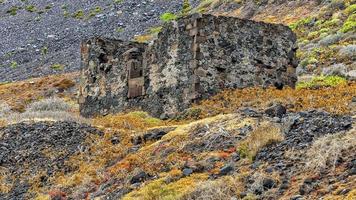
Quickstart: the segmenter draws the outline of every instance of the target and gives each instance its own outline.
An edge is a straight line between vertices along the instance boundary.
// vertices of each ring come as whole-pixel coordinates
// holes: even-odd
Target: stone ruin
[[[101,38],[95,38],[82,42],[81,46],[82,64],[82,77],[79,97],[80,111],[83,116],[103,115],[130,110],[144,110],[155,116],[163,118],[174,116],[176,113],[188,108],[191,104],[215,94],[225,89],[250,87],[254,86],[273,87],[281,88],[285,86],[295,87],[296,79],[295,70],[297,65],[296,52],[296,35],[287,27],[282,25],[270,24],[231,17],[195,14],[164,25],[156,40],[149,44]]]

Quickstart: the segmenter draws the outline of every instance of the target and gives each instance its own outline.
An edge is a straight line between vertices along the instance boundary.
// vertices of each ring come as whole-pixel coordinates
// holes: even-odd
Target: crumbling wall
[[[81,46],[82,64],[83,68],[82,72],[80,88],[80,95],[79,100],[81,113],[86,116],[97,114],[107,114],[111,112],[118,112],[122,110],[121,108],[130,106],[131,103],[129,99],[138,101],[140,100],[134,98],[144,94],[143,87],[143,74],[142,63],[144,62],[143,55],[146,45],[142,44],[101,38],[97,38],[82,42]]]
[[[191,103],[208,97],[226,88],[240,88],[254,86],[274,86],[280,88],[287,86],[293,87],[296,81],[295,70],[297,63],[295,56],[296,46],[296,37],[289,27],[228,17],[196,14],[165,25],[157,39],[150,45],[96,38],[82,43],[83,81],[80,92],[80,110],[83,115],[105,114],[123,111],[129,109],[141,109],[149,112],[155,116],[167,117],[187,108]]]

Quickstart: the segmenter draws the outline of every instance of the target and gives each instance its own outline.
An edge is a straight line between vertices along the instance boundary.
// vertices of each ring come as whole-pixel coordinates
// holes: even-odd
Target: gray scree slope
[[[80,67],[80,55],[79,51],[80,41],[86,38],[97,36],[109,37],[120,39],[130,39],[135,35],[141,34],[147,29],[160,23],[159,17],[162,13],[169,12],[180,12],[182,1],[152,0],[126,0],[115,4],[113,0],[28,0],[23,2],[19,0],[7,0],[0,5],[0,82],[19,80],[51,74],[60,73],[78,70]],[[71,16],[79,10],[83,10],[86,18],[90,12],[98,6],[103,10],[95,16],[88,19],[77,19]],[[22,7],[15,16],[10,15],[7,11],[14,7]],[[65,66],[64,70],[57,70],[50,67],[55,64],[61,64]],[[26,11],[26,7],[32,5],[38,10],[33,12]],[[191,0],[192,5],[196,5],[199,0]],[[63,16],[65,12],[69,13],[68,17]],[[42,14],[38,14],[37,11],[43,12]]]
[[[274,86],[281,89],[285,85],[293,87],[296,81],[295,70],[298,63],[295,56],[296,46],[296,36],[287,26],[270,24],[229,17],[218,17],[211,15],[204,15],[196,14],[165,25],[162,31],[154,42],[149,45],[102,38],[95,38],[83,42],[81,46],[83,71],[80,93],[80,111],[83,116],[102,115],[123,111],[129,109],[139,109],[147,111],[155,116],[170,117],[182,110],[188,108],[191,103],[204,99],[226,88],[240,88],[254,86]]]

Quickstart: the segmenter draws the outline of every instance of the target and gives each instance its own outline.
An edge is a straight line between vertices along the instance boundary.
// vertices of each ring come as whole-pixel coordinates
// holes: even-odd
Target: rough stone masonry
[[[82,42],[81,49],[83,70],[80,91],[80,111],[83,116],[104,115],[129,110],[143,110],[148,112],[152,115],[164,118],[173,116],[178,112],[188,108],[192,103],[208,97],[224,89],[257,86],[282,88],[284,86],[294,87],[296,80],[295,70],[298,63],[295,55],[296,51],[296,35],[287,27],[282,25],[270,24],[231,17],[195,14],[166,24],[158,35],[157,39],[149,44],[108,39],[104,38],[95,38]]]

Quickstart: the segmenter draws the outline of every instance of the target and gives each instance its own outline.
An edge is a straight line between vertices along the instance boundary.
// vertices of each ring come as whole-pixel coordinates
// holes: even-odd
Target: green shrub
[[[337,26],[341,21],[340,19],[334,18],[336,19],[327,20],[329,21],[324,21],[320,26],[320,27],[324,27],[327,28]]]
[[[36,10],[35,6],[33,5],[28,5],[27,7],[26,5],[26,9],[25,7],[26,11],[31,12],[35,12]]]
[[[157,33],[161,32],[162,28],[161,26],[157,27],[154,27],[149,29],[149,33],[152,34],[159,34]]]
[[[183,0],[183,2],[182,15],[186,15],[190,12],[192,8],[189,2],[189,0]]]
[[[46,55],[48,52],[48,47],[44,46],[46,47],[44,47],[41,49],[41,53],[42,55]]]
[[[288,26],[293,30],[294,30],[302,26],[308,25],[309,24],[314,20],[316,19],[313,17],[306,17],[308,18],[304,18]]]
[[[303,82],[298,83],[296,87],[298,89],[306,89],[310,88],[310,89],[314,88],[327,87],[334,87],[342,84],[346,84],[347,82],[345,78],[337,76],[315,76],[311,81]]]
[[[69,17],[70,15],[70,13],[66,10],[63,11],[63,16],[65,17]]]
[[[177,120],[196,119],[198,119],[200,116],[202,112],[203,111],[199,108],[190,108],[178,114],[175,118]]]
[[[95,8],[90,11],[89,16],[92,17],[93,17],[102,12],[102,8],[98,6],[95,7]]]
[[[304,67],[311,64],[316,64],[320,62],[314,57],[312,56],[309,57],[304,59],[300,62],[300,65]]]
[[[248,158],[252,160],[252,156],[251,158],[248,147],[245,143],[244,145],[240,145],[237,150],[241,158]]]
[[[54,70],[58,70],[57,71],[63,70],[65,66],[61,64],[54,64],[50,67]]]
[[[319,30],[319,33],[327,33],[331,30],[328,28],[323,28]]]
[[[16,61],[12,61],[10,65],[11,68],[17,68],[18,64]]]
[[[177,19],[177,16],[175,14],[167,12],[167,13],[162,14],[160,17],[160,19],[164,22],[169,22]]]
[[[318,37],[320,33],[317,31],[312,31],[314,32],[310,32],[307,36],[308,39],[310,40]]]
[[[353,15],[350,15],[343,25],[340,31],[344,33],[351,31],[355,31],[356,29],[356,14],[351,14]]]
[[[83,19],[84,15],[84,11],[83,10],[79,10],[75,12],[72,16],[74,18],[79,19]]]
[[[354,4],[349,6],[345,9],[345,13],[348,15],[356,13],[356,4]]]
[[[9,13],[9,14],[14,16],[15,15],[16,15],[18,10],[22,8],[15,6],[14,6],[12,7],[8,10],[5,12]]]
[[[120,33],[124,32],[125,29],[121,27],[120,27],[116,29],[116,32]]]

